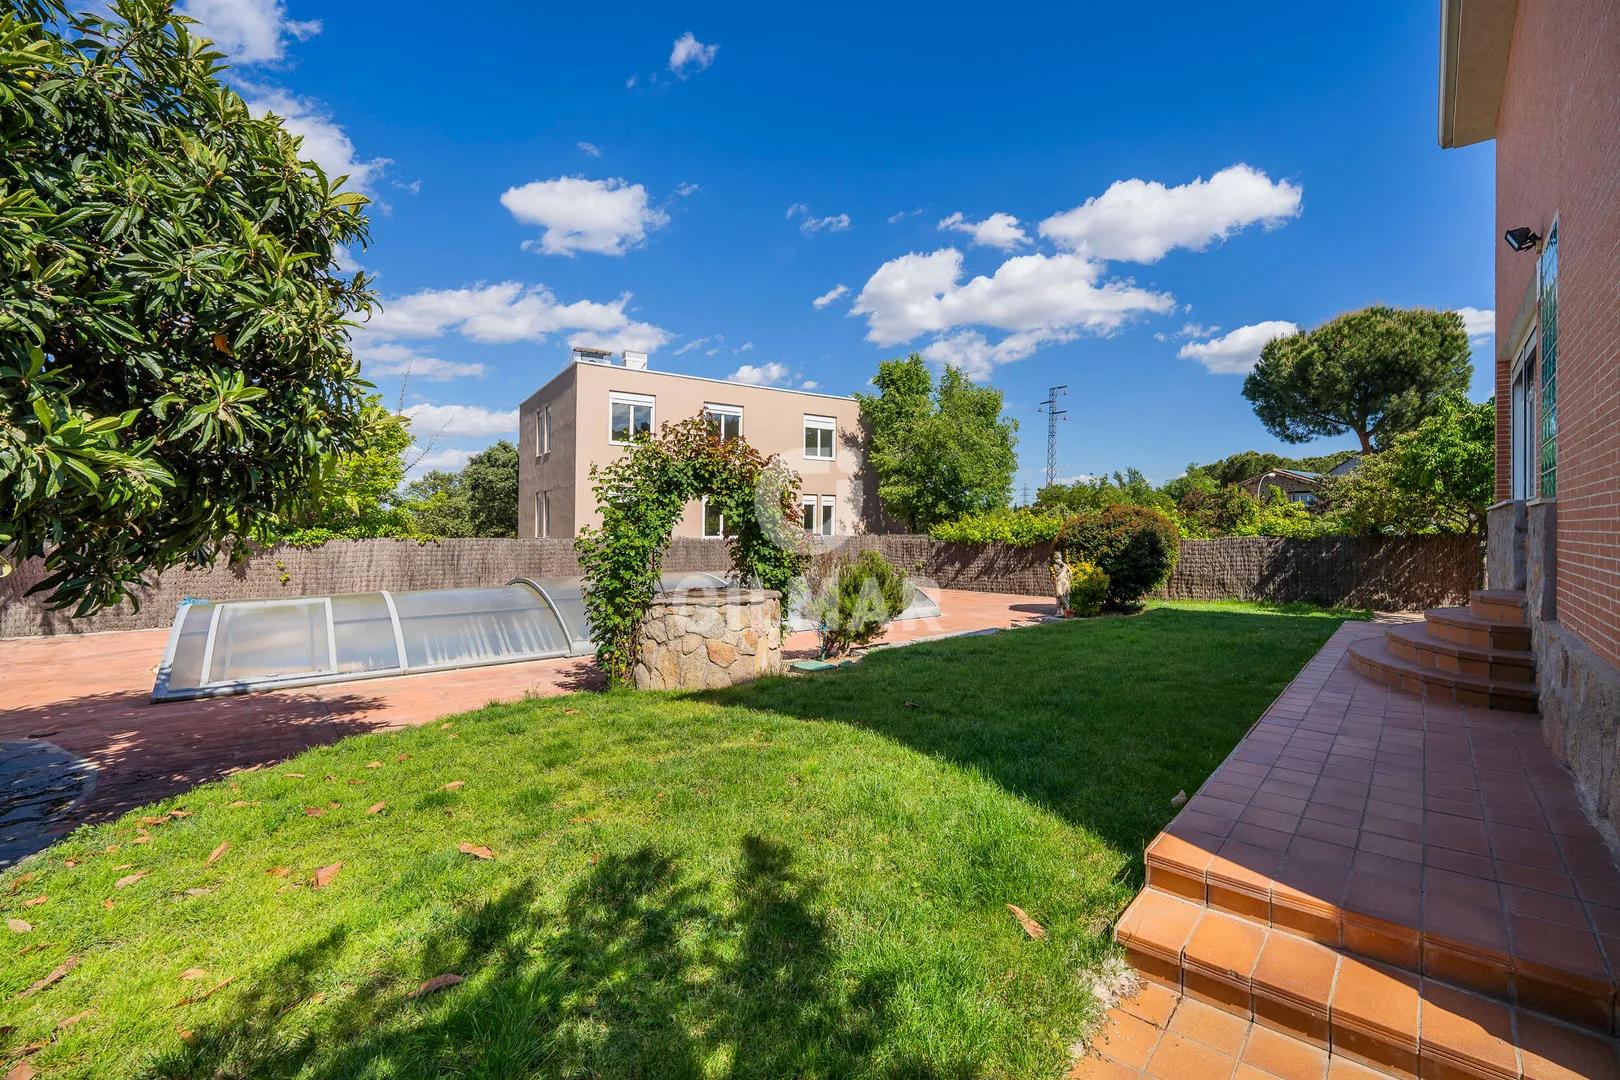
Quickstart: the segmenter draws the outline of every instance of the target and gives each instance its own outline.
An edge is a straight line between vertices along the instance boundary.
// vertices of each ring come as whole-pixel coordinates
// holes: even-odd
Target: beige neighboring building
[[[570,363],[520,407],[519,537],[572,538],[581,526],[601,522],[590,486],[589,468],[619,456],[632,434],[708,412],[726,435],[740,435],[764,455],[779,455],[801,478],[801,514],[805,529],[823,535],[845,535],[874,531],[860,472],[858,403],[851,397],[739,383],[648,369],[647,354],[627,351],[620,357],[597,350],[575,349]],[[688,506],[674,533],[676,537],[719,536],[721,523],[700,501]]]

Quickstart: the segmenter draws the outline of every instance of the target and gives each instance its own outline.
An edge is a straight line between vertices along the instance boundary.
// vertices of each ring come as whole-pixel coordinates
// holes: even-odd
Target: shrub
[[[1110,582],[1107,573],[1092,562],[1082,560],[1069,566],[1071,581],[1067,605],[1073,615],[1085,617],[1098,615],[1107,599]]]
[[[1107,607],[1117,610],[1133,610],[1139,607],[1144,597],[1166,579],[1173,568],[1179,551],[1180,533],[1176,526],[1165,514],[1147,507],[1118,504],[1096,511],[1081,512],[1065,523],[1056,540],[1057,550],[1070,562],[1090,561],[1100,567],[1108,577]]]
[[[947,542],[979,544],[1001,543],[1017,547],[1031,547],[1051,542],[1056,538],[1064,520],[1062,512],[1039,512],[1028,510],[999,509],[980,514],[966,516],[934,526],[929,533],[935,539]]]
[[[812,615],[820,623],[824,653],[833,657],[867,644],[882,634],[888,623],[904,609],[909,590],[905,577],[876,550],[867,550],[853,561],[840,564],[823,584],[822,592],[813,605]]]

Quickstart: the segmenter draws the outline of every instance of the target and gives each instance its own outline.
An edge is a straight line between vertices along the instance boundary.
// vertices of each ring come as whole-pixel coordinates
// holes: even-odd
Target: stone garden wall
[[[632,683],[639,689],[692,690],[723,687],[782,672],[781,596],[773,590],[695,589],[665,594],[654,600],[640,627],[637,639],[637,662],[632,671]]]
[[[580,572],[570,539],[460,539],[424,543],[390,540],[334,541],[314,550],[282,547],[257,552],[236,567],[223,562],[204,570],[171,569],[141,594],[139,609],[129,604],[77,621],[23,594],[45,574],[37,562],[28,562],[0,581],[0,638],[170,626],[178,603],[189,596],[213,600],[323,595],[382,589],[403,590],[502,584],[519,576],[575,576]],[[1482,557],[1479,542],[1469,537],[1422,537],[1418,538],[1298,540],[1243,538],[1183,542],[1178,568],[1160,595],[1173,598],[1222,598],[1341,603],[1385,609],[1413,609],[1459,602],[1480,583]],[[915,535],[870,535],[817,541],[824,561],[875,547],[907,574],[946,588],[1046,596],[1051,591],[1050,548],[951,544]],[[724,540],[677,538],[667,550],[666,571],[724,570],[730,565]]]

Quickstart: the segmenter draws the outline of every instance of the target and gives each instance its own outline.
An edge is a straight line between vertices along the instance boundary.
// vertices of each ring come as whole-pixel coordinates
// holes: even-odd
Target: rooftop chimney
[[[648,353],[644,351],[628,350],[622,352],[624,366],[628,369],[645,370],[648,366]]]

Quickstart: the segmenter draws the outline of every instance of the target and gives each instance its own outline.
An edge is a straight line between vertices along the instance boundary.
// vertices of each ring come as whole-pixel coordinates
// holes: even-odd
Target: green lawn
[[[78,833],[0,879],[0,909],[33,929],[0,935],[0,1069],[32,1043],[49,1042],[28,1058],[42,1076],[603,1077],[1053,1076],[1094,1015],[1090,983],[1111,954],[1107,927],[1141,882],[1141,847],[1169,817],[1177,790],[1193,791],[1338,624],[1338,617],[1234,605],[1161,605],[1137,617],[1073,622],[879,652],[851,668],[705,695],[585,694],[492,707],[411,731],[354,738]],[[1027,940],[1005,905],[1019,904],[1050,933]],[[449,972],[466,981],[413,999],[420,983]],[[50,986],[22,995],[71,956],[78,964]],[[343,864],[325,888],[312,885],[318,867]],[[462,843],[492,848],[489,861],[457,850]]]

